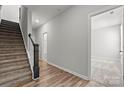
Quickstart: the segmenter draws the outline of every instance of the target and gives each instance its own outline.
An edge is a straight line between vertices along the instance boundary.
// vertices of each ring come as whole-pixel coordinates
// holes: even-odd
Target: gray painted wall
[[[40,28],[40,29],[37,33],[47,32],[48,34],[48,58],[47,60],[53,64],[54,64],[61,67],[85,76],[88,77],[88,14],[97,10],[99,10],[110,6],[89,6],[77,5],[79,6],[74,6],[55,18],[51,20]],[[39,41],[41,47],[41,39]],[[36,34],[39,35],[40,38],[41,34]]]

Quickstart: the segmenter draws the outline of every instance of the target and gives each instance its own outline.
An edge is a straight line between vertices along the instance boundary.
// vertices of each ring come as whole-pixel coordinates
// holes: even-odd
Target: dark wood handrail
[[[30,35],[28,35],[33,45],[35,45],[35,44],[31,36],[31,33],[28,34]]]
[[[35,79],[39,78],[39,44],[35,44],[31,36],[31,34],[28,35],[33,45],[34,51],[34,61],[33,72],[34,76],[33,74],[34,78]]]

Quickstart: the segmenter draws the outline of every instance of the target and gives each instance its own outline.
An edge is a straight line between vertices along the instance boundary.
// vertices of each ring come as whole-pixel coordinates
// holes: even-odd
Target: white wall
[[[23,36],[25,43],[26,48],[27,47],[28,41],[28,19],[27,21],[28,17],[28,9],[22,6],[20,12],[21,10],[20,15],[19,23],[20,21],[21,30],[23,34]]]
[[[1,12],[2,6],[0,4],[0,24],[1,22]]]
[[[7,20],[17,22],[19,22],[19,7],[21,6],[17,5],[3,5],[2,7],[1,14],[1,18]]]
[[[69,9],[60,15],[50,21],[41,27],[39,31],[38,32],[38,37],[41,37],[41,33],[46,31],[48,34],[48,53],[47,58],[48,56],[48,61],[58,66],[68,70],[69,71],[76,73],[82,77],[84,77],[82,76],[88,77],[88,14],[97,10],[108,7],[106,6],[73,6],[73,7]],[[40,42],[40,47],[41,45],[41,43]],[[41,39],[39,41],[41,42]]]
[[[92,42],[91,40],[92,44],[90,45],[92,45],[91,49],[92,57],[99,60],[105,60],[118,62],[120,59],[120,51],[119,53],[121,45],[120,42],[121,44],[120,39],[120,31],[121,33],[120,25],[113,25],[115,26],[111,26],[97,29],[96,30],[92,30],[92,40],[91,38]]]
[[[28,54],[29,61],[31,68],[32,72],[33,70],[33,47],[32,43],[29,38],[28,35],[30,32],[32,35],[32,15],[31,11],[30,11],[26,8],[22,6],[21,7],[21,13],[20,11],[21,15],[19,20],[21,21],[19,21],[22,33],[24,42],[25,43],[25,47]]]

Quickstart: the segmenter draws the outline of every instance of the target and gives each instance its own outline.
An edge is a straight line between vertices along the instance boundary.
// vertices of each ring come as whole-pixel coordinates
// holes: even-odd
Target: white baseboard
[[[87,77],[89,76],[85,76],[78,73],[70,70],[63,67],[61,67],[51,62],[46,61],[48,62],[47,63],[60,69],[65,71],[66,72],[67,72],[74,75],[86,80],[90,80],[91,79]]]

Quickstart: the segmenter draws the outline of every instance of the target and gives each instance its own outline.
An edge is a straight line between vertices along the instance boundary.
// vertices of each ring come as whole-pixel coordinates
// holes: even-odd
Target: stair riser
[[[1,24],[12,25],[18,26],[19,24],[14,22],[4,21],[2,20]]]
[[[9,40],[5,40],[1,41],[0,39],[0,43],[1,45],[6,44],[22,44],[24,42],[21,40],[13,40],[15,41]]]
[[[11,49],[16,48],[14,49],[19,48],[24,48],[24,47],[23,43],[22,45],[18,45],[14,46],[10,45],[12,46],[4,46],[6,45],[0,46],[0,49],[4,48],[3,49],[7,48],[8,50],[8,48]]]
[[[0,28],[5,28],[15,30],[19,30],[19,28],[14,26],[2,25],[0,25]]]
[[[1,54],[13,53],[25,53],[25,51],[0,51]]]
[[[15,42],[22,41],[23,43],[23,39],[21,38],[0,38],[0,42],[10,42],[8,41],[13,42],[11,41]]]
[[[3,50],[18,50],[22,49],[25,50],[24,46],[14,47],[2,47],[1,45],[0,51]]]
[[[10,27],[14,28],[18,28],[18,25],[15,25],[3,23],[4,24],[0,24],[0,26]]]
[[[1,57],[7,56],[5,57],[10,56],[17,56],[22,55],[26,55],[26,51],[25,53],[12,53],[8,54],[10,53],[6,54],[0,54],[0,58]]]
[[[0,46],[6,46],[4,47],[9,46],[13,46],[11,47],[18,46],[23,46],[25,44],[20,43],[16,44],[18,43],[13,44],[9,43],[11,44],[6,43],[8,44],[1,44],[0,42]]]
[[[4,23],[16,25],[17,24],[18,26],[18,23],[17,22],[13,22],[8,20],[1,19],[1,23],[3,24]]]
[[[1,61],[14,59],[24,58],[25,60],[27,57],[27,55],[18,55],[20,56],[14,55],[16,56],[9,56],[3,57],[5,56],[1,57],[0,58]]]
[[[0,28],[0,32],[5,33],[11,34],[9,33],[13,34],[21,34],[21,32],[19,31],[15,31],[11,30],[3,29]]]
[[[9,35],[14,36],[21,37],[21,34],[15,33],[10,33],[12,32],[8,33],[4,31],[0,31],[0,35],[5,36],[11,36]]]
[[[16,28],[12,28],[1,26],[0,25],[0,29],[3,29],[13,31],[18,31],[20,30]]]
[[[18,59],[11,60],[13,59],[8,60],[4,60],[2,61],[1,59],[0,64],[6,64],[18,62],[28,61],[28,59],[27,58],[23,59],[25,58],[20,59],[22,58]],[[17,60],[17,61],[16,62],[16,60]],[[1,69],[1,68],[0,67],[0,69]]]
[[[11,61],[11,63],[3,64],[0,65],[0,68],[7,68],[11,66],[17,66],[26,65],[28,63],[24,61],[21,62],[16,62],[12,63]]]
[[[14,34],[16,35],[12,34],[0,33],[0,37],[17,37],[15,38],[19,37],[22,38],[22,36],[18,34]]]
[[[0,39],[1,39],[5,40],[3,39],[7,40],[14,39],[14,40],[18,39],[22,40],[22,37],[18,37],[8,36],[1,36],[0,34]]]
[[[22,48],[10,48],[12,49],[8,48],[2,48],[4,49],[0,49],[0,51],[19,51],[17,50],[21,51],[20,50],[22,51],[26,49]]]
[[[27,67],[28,69],[29,65],[25,64],[27,65],[16,66],[12,66],[9,68],[5,68],[0,70],[0,74],[4,73],[15,70],[20,69],[26,68]]]

